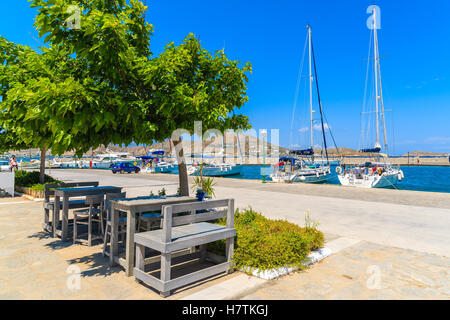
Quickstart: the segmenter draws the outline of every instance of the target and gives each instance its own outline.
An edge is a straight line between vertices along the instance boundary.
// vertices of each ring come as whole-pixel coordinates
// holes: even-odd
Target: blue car
[[[123,163],[113,165],[111,169],[112,169],[112,173],[114,174],[118,172],[123,173],[128,172],[126,173],[131,173],[133,172],[138,173],[140,172],[140,168],[134,165],[127,162],[121,162]]]

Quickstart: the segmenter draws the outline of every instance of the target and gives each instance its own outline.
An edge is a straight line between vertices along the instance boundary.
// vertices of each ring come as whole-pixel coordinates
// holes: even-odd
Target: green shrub
[[[35,184],[31,186],[31,189],[37,191],[44,191],[44,184]]]
[[[38,171],[32,171],[18,170],[15,174],[15,185],[19,186],[20,187],[32,187],[33,185],[40,184],[39,178],[40,174]],[[58,183],[61,182],[48,175],[45,175],[45,183]]]
[[[302,263],[306,261],[308,254],[312,251],[323,247],[324,241],[324,237],[322,233],[315,228],[309,227],[304,228],[284,220],[270,220],[250,208],[243,211],[237,210],[235,214],[235,227],[237,231],[237,235],[235,241],[235,249],[233,258],[236,269],[241,269],[245,267],[256,268],[262,270],[266,270],[289,265],[301,268],[303,267]],[[208,245],[208,249],[217,254],[223,254],[225,250],[225,241],[218,241]],[[217,223],[225,225],[225,218]]]

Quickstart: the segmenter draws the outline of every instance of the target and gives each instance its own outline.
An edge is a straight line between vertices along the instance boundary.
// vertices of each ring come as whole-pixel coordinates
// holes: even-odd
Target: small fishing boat
[[[241,173],[241,165],[222,163],[218,164],[206,164],[203,166],[202,173],[203,176],[218,177],[238,175]],[[196,176],[200,175],[200,165],[197,170],[190,175]]]

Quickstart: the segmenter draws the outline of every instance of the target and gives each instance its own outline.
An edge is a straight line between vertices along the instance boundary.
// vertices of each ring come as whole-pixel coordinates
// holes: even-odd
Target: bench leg
[[[52,223],[53,227],[53,236],[54,238],[58,235],[56,235],[58,224],[59,226],[60,212],[60,198],[59,196],[55,196],[53,210],[53,219]]]
[[[91,247],[92,245],[92,211],[91,208],[89,212],[88,225],[88,246]]]
[[[145,271],[145,246],[138,244],[136,244],[136,268],[142,271]]]
[[[171,254],[169,253],[161,253],[161,281],[165,282],[170,281],[171,277]],[[160,292],[161,297],[166,297],[170,295],[170,290],[168,291],[164,291]]]
[[[227,260],[229,263],[232,259],[234,251],[234,237],[226,239],[226,254]],[[227,272],[228,273],[230,273],[231,272],[231,268],[229,268]]]
[[[207,244],[204,244],[200,245],[200,262],[205,262],[207,257]],[[195,247],[194,248],[195,250]],[[192,248],[191,249],[192,251]]]
[[[77,240],[77,216],[78,215],[74,214],[73,227],[73,244],[75,244]]]
[[[108,240],[108,233],[111,232],[111,226],[109,222],[107,220],[105,230],[103,243],[103,247],[102,256],[104,257],[106,256],[106,252]],[[111,240],[111,237],[110,238]]]
[[[49,223],[49,209],[44,209],[44,226],[47,227],[48,227]]]

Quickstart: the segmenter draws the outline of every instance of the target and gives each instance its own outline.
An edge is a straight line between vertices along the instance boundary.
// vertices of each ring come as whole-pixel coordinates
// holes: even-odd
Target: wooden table
[[[134,238],[136,226],[136,214],[155,211],[162,211],[162,206],[166,205],[190,202],[194,202],[198,199],[191,197],[181,196],[153,197],[144,197],[125,199],[111,200],[111,204],[110,208],[111,212],[111,228],[110,261],[110,265],[113,266],[117,263],[118,264],[125,268],[126,274],[128,276],[132,276],[135,260],[135,247]],[[127,212],[126,254],[124,259],[118,255],[118,230],[119,212]]]
[[[97,187],[91,187],[69,188],[61,188],[55,189],[54,201],[54,205],[55,215],[56,218],[53,224],[53,232],[54,236],[60,235],[62,241],[67,241],[68,229],[68,217],[69,205],[68,205],[70,197],[76,197],[92,195],[98,195],[110,193],[120,193],[123,187],[105,186],[99,186]],[[62,223],[61,230],[57,230],[57,226],[59,221],[60,206],[61,196],[63,201],[62,212]]]

